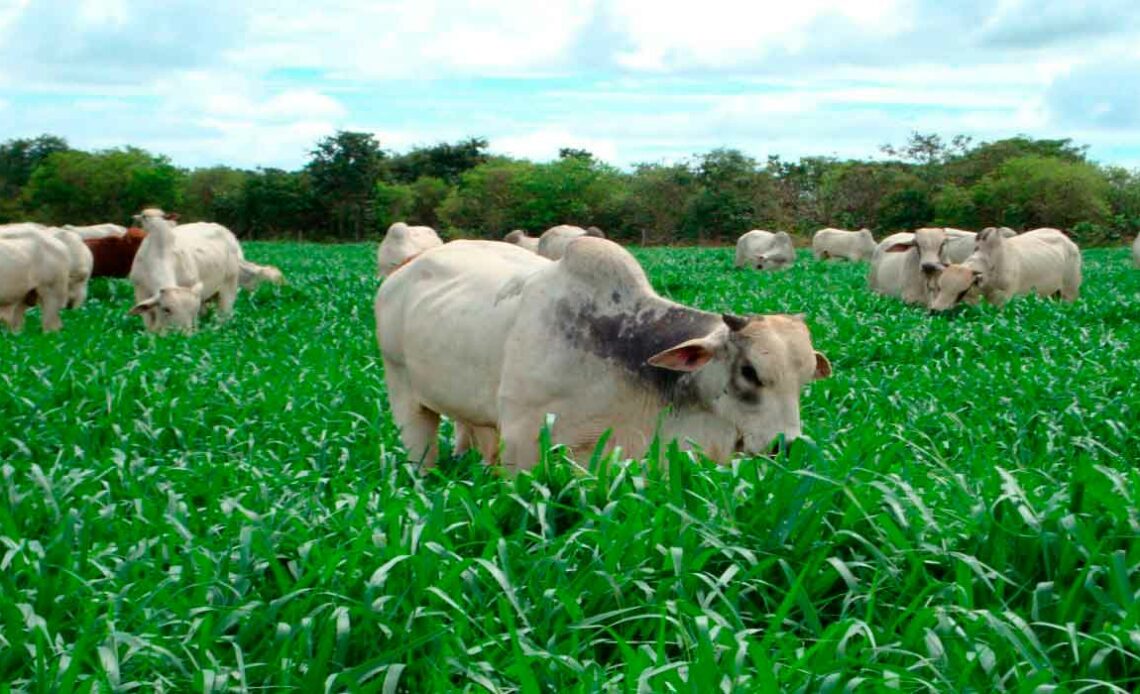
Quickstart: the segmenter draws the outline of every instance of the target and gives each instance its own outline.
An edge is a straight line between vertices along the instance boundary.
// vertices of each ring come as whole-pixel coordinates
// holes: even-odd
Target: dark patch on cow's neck
[[[554,315],[556,329],[571,346],[613,363],[640,382],[650,387],[669,403],[680,405],[692,403],[697,398],[693,374],[652,366],[646,363],[650,357],[693,338],[706,336],[720,326],[721,320],[717,315],[661,301],[637,301],[613,314],[602,313],[593,299],[580,302],[564,298],[556,303]],[[616,290],[610,299],[621,298]]]

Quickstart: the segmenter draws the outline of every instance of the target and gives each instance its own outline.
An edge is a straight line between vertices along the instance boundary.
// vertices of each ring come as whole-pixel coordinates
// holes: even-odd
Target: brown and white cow
[[[658,297],[635,258],[615,243],[597,238],[579,238],[569,245],[560,263],[500,242],[456,241],[424,253],[381,285],[375,303],[378,342],[382,353],[391,408],[409,457],[433,465],[437,455],[437,430],[440,414],[453,418],[489,462],[496,459],[501,438],[501,461],[510,468],[531,468],[538,459],[537,437],[547,414],[553,414],[552,441],[569,446],[579,458],[590,453],[605,430],[613,431],[608,443],[631,456],[643,456],[655,435],[701,448],[709,457],[725,462],[737,451],[753,454],[767,452],[779,435],[791,440],[801,435],[800,394],[805,384],[831,374],[830,362],[812,347],[809,331],[801,317],[781,315],[742,317],[713,314]]]

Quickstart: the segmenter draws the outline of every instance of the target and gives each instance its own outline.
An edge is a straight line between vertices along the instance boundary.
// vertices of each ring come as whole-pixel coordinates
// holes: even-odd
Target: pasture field
[[[89,306],[65,313],[63,333],[43,336],[34,311],[24,335],[0,335],[0,679],[2,691],[612,691],[1135,691],[1140,685],[1140,282],[1123,249],[1087,251],[1082,299],[1071,306],[1033,298],[936,317],[865,291],[865,265],[800,264],[778,275],[732,270],[732,249],[655,249],[638,252],[660,294],[713,311],[806,313],[816,346],[830,357],[836,374],[809,387],[802,404],[807,439],[775,458],[741,459],[724,468],[663,445],[642,462],[567,464],[556,448],[533,474],[502,477],[467,456],[423,477],[402,462],[373,333],[374,245],[331,246],[249,243],[249,259],[280,265],[290,284],[240,295],[235,320],[222,326],[207,318],[197,335],[155,338],[125,313],[133,296],[127,281],[95,280]]]

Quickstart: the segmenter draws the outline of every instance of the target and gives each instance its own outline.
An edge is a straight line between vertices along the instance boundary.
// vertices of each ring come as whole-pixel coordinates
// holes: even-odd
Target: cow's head
[[[964,301],[971,302],[976,301],[983,275],[976,269],[966,265],[952,264],[945,267],[938,277],[935,295],[931,303],[931,310],[939,312],[949,310]]]
[[[915,243],[918,250],[920,267],[923,273],[928,277],[936,275],[944,269],[948,260],[946,247],[950,239],[943,228],[922,228],[914,231]]]
[[[154,233],[158,228],[169,229],[176,225],[177,214],[168,214],[157,208],[149,208],[143,210],[141,213],[133,216],[135,223],[144,230],[147,234]]]
[[[130,315],[142,315],[148,329],[155,332],[163,332],[169,329],[191,332],[195,330],[201,303],[203,286],[200,282],[189,288],[177,286],[164,287],[151,297],[135,305],[129,310]]]
[[[692,339],[656,354],[647,361],[655,367],[691,373],[695,406],[730,424],[736,431],[736,449],[751,454],[767,453],[781,434],[789,441],[801,436],[800,397],[802,388],[811,381],[828,377],[831,373],[831,365],[825,356],[813,349],[809,331],[801,316],[773,315],[743,317],[724,315],[722,324],[707,335]]]

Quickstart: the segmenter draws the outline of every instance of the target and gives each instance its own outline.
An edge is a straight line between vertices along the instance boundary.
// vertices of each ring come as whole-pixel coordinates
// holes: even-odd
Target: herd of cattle
[[[100,276],[129,278],[134,287],[136,302],[129,313],[141,316],[147,329],[158,332],[168,328],[192,330],[200,313],[209,302],[217,302],[219,317],[230,316],[239,286],[250,290],[262,282],[282,283],[283,277],[279,269],[246,261],[236,237],[222,225],[204,222],[177,225],[176,217],[150,208],[136,217],[141,226],[128,228],[113,224],[52,227],[30,222],[0,225],[0,320],[16,333],[22,328],[26,309],[39,304],[45,333],[61,329],[61,308],[77,309],[85,302],[89,278]]]
[[[594,228],[557,225],[536,238],[516,229],[501,241],[442,241],[431,228],[395,223],[378,248],[378,272],[385,279],[377,293],[374,308],[391,409],[409,457],[431,466],[438,459],[437,436],[441,415],[455,421],[457,452],[476,449],[484,459],[515,468],[531,468],[540,457],[536,433],[547,422],[552,442],[568,446],[580,460],[602,442],[636,457],[644,454],[656,436],[697,446],[712,459],[727,460],[737,451],[755,455],[801,435],[800,392],[808,382],[831,375],[828,358],[813,349],[808,329],[801,316],[715,314],[678,304],[657,295],[633,255]],[[946,228],[925,228],[889,236],[877,243],[869,230],[822,229],[813,236],[812,249],[816,260],[870,261],[869,285],[873,291],[938,311],[984,299],[999,306],[1015,295],[1033,293],[1075,301],[1081,284],[1081,255],[1076,245],[1057,229],[1038,229],[1019,234],[1008,228],[988,228],[978,233]],[[767,270],[784,269],[795,263],[795,251],[788,233],[751,230],[739,238],[735,266]],[[1140,267],[1140,242],[1133,245],[1133,261]]]
[[[551,440],[587,457],[600,443],[642,456],[656,437],[697,446],[712,459],[727,460],[737,451],[755,455],[801,435],[800,394],[806,383],[831,375],[829,359],[814,349],[803,316],[714,314],[673,302],[656,294],[636,258],[594,227],[555,226],[536,239],[517,229],[500,241],[459,240],[445,244],[432,228],[395,223],[378,247],[377,270],[384,279],[375,297],[376,334],[383,360],[391,410],[410,459],[435,464],[440,416],[455,421],[457,453],[472,449],[511,468],[531,468],[540,456],[536,433],[548,423]],[[82,306],[90,276],[127,277],[135,287],[131,315],[140,315],[148,331],[193,330],[206,304],[216,301],[219,317],[230,316],[239,289],[284,280],[278,268],[247,262],[233,232],[215,223],[178,224],[174,216],[149,208],[136,217],[139,226],[49,227],[32,223],[0,225],[0,320],[18,332],[28,306],[40,305],[44,331],[60,329],[60,309]],[[815,260],[869,261],[871,290],[937,311],[982,299],[1001,306],[1013,295],[1032,293],[1076,300],[1081,282],[1081,256],[1076,244],[1055,228],[1018,233],[1006,228],[988,228],[978,233],[946,228],[924,228],[875,241],[869,230],[822,229],[811,240]],[[788,233],[751,230],[738,239],[735,266],[777,271],[795,264],[795,251]],[[1133,261],[1140,267],[1140,238],[1133,246]]]

